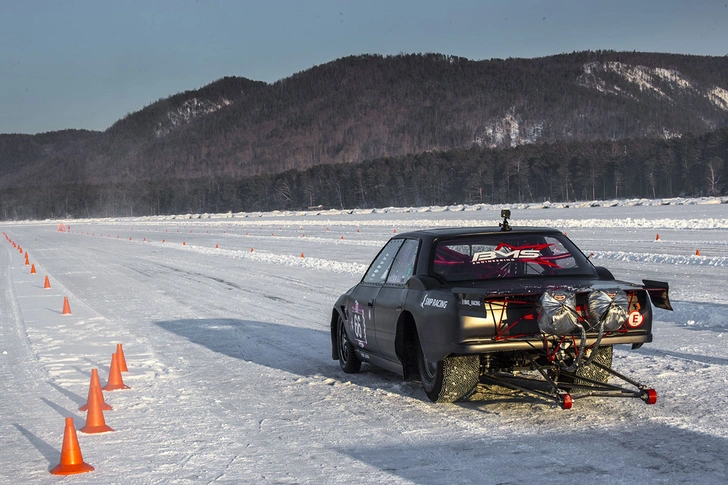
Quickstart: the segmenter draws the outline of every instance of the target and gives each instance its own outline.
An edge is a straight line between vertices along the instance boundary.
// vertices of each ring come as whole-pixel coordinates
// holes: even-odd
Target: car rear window
[[[436,243],[432,265],[432,270],[435,275],[448,282],[476,281],[503,278],[526,277],[544,277],[566,275],[594,275],[594,269],[584,256],[567,237],[556,234],[546,234],[500,233],[486,235],[470,236],[441,240]]]

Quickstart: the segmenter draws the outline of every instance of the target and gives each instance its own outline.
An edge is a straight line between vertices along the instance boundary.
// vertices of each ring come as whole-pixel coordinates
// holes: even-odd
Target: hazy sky
[[[35,133],[70,128],[103,130],[122,117],[157,100],[182,91],[198,88],[224,76],[241,76],[270,83],[316,65],[349,55],[367,53],[386,54],[436,52],[476,59],[536,57],[574,51],[604,49],[678,53],[719,56],[728,55],[728,0],[553,0],[405,0],[230,1],[222,0],[177,1],[141,0],[0,0],[0,133]]]

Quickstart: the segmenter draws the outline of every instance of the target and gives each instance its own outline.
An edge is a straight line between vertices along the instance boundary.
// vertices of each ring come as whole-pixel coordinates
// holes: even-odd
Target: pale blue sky
[[[0,133],[34,133],[71,128],[103,130],[122,117],[157,100],[182,91],[198,88],[226,75],[271,82],[343,56],[367,53],[387,54],[435,52],[477,59],[542,56],[582,50],[611,49],[721,56],[728,55],[728,0],[598,0],[511,0],[410,0],[402,1],[358,0],[163,1],[159,0],[0,0]]]

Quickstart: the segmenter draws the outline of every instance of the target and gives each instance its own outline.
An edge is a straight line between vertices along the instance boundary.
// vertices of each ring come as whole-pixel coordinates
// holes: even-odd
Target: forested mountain
[[[186,180],[186,186],[197,186],[201,180],[227,181],[231,186],[281,178],[275,174],[299,172],[323,165],[334,165],[340,171],[360,171],[355,166],[366,161],[389,164],[426,157],[453,158],[442,153],[477,153],[482,166],[474,166],[475,172],[492,171],[495,159],[510,160],[514,153],[550,153],[553,167],[569,164],[569,146],[579,153],[617,151],[629,165],[629,146],[657,146],[679,145],[683,134],[700,141],[703,134],[720,148],[728,122],[728,58],[647,53],[599,51],[574,53],[542,58],[475,61],[436,54],[387,56],[369,55],[347,57],[309,69],[272,84],[237,78],[223,78],[203,88],[163,99],[123,118],[103,133],[73,130],[35,135],[0,135],[0,190],[4,190],[5,211],[18,194],[26,187],[45,187],[45,192],[84,191],[97,195],[83,204],[87,212],[129,206],[125,192],[121,203],[111,202],[111,186],[131,188],[136,198],[156,198],[144,204],[144,213],[164,212],[180,205],[161,202],[179,196],[154,196],[139,187],[174,187]],[[706,192],[722,190],[727,155],[713,148],[698,151],[711,159],[689,162],[700,165],[700,173],[680,172],[677,185],[665,178],[663,170],[673,170],[679,155],[672,151],[670,164],[659,157],[649,159],[653,196],[677,195],[672,191]],[[625,188],[630,175],[612,175],[609,183],[598,164],[591,164],[591,191],[566,180],[559,195],[518,185],[533,198],[631,195],[620,191],[620,176]],[[269,188],[263,199],[240,206],[241,197],[215,207],[224,210],[318,203],[311,189],[294,202],[294,188]],[[371,198],[341,195],[326,203],[336,205],[371,205]],[[67,193],[63,209],[54,202],[35,216],[69,210]],[[713,171],[713,185],[706,189],[706,170]],[[358,192],[372,191],[374,187],[358,182]],[[32,212],[26,199],[22,213]],[[333,169],[316,168],[319,172],[334,173]],[[684,176],[694,176],[694,182],[685,183]]]

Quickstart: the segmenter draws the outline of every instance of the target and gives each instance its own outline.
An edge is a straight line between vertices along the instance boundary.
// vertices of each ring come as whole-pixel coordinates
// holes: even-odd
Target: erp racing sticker
[[[365,347],[367,344],[366,327],[366,323],[362,306],[359,303],[357,299],[351,307],[351,312],[349,322],[350,322],[351,330],[359,347]]]
[[[423,299],[420,306],[424,309],[425,306],[432,307],[443,309],[446,309],[448,304],[447,300],[438,299],[429,297],[429,294],[426,294]]]

